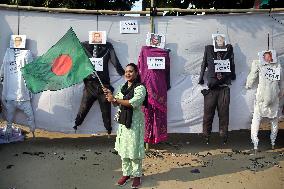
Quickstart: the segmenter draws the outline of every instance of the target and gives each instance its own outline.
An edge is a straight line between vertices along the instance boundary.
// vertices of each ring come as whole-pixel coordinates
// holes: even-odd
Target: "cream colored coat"
[[[2,99],[5,100],[25,101],[30,100],[31,95],[29,91],[26,86],[25,81],[22,75],[21,68],[25,66],[27,64],[31,62],[32,62],[33,58],[30,50],[20,50],[16,51],[13,49],[7,48],[3,61],[0,72],[0,77],[4,78],[3,84]]]
[[[257,77],[259,81],[257,89],[254,111],[260,113],[258,114],[262,117],[274,118],[277,117],[279,106],[279,97],[283,95],[284,89],[284,80],[282,72],[281,65],[277,63],[263,64],[261,64],[259,60],[254,60],[251,66],[251,70],[247,78],[246,87],[247,89],[251,88],[257,79]],[[264,76],[265,74],[265,70],[267,67],[274,68],[280,67],[280,80],[272,80],[268,79]]]

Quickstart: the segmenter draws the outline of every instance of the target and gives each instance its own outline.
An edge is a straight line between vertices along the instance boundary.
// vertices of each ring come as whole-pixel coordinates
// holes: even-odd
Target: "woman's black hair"
[[[126,67],[129,66],[133,67],[134,70],[137,74],[136,82],[140,83],[141,82],[141,78],[139,74],[138,66],[137,65],[133,63],[129,63],[129,65],[128,63]]]

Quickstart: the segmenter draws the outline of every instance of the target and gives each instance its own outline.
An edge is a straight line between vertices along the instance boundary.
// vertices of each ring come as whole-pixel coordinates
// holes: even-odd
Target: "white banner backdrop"
[[[284,59],[284,27],[266,14],[232,14],[228,15],[185,16],[181,17],[159,17],[155,18],[156,33],[166,34],[166,48],[171,49],[171,88],[168,92],[168,133],[202,133],[203,101],[203,97],[200,91],[205,87],[197,84],[205,45],[212,44],[211,33],[224,33],[227,37],[227,43],[231,43],[234,49],[237,80],[232,83],[231,90],[230,119],[229,130],[249,129],[253,108],[255,89],[248,91],[244,89],[246,78],[250,68],[252,60],[258,58],[257,53],[267,49],[267,32],[271,33],[270,48],[277,50],[278,60],[283,63]],[[145,43],[146,36],[150,29],[149,17],[135,17],[139,24],[139,34],[120,34],[120,21],[133,20],[133,17],[113,16],[99,16],[99,21],[97,29],[97,17],[92,15],[86,15],[55,13],[45,13],[20,11],[20,34],[27,34],[27,46],[32,52],[35,57],[43,54],[63,36],[71,25],[81,41],[88,41],[88,31],[98,30],[107,32],[107,40],[113,44],[118,57],[123,67],[130,62],[137,63],[140,50]],[[36,127],[50,131],[56,131],[68,133],[73,132],[74,121],[79,108],[82,95],[83,84],[79,84],[59,91],[48,91],[34,95],[32,102],[36,120]],[[17,34],[17,11],[0,10],[0,59],[3,60],[5,50],[9,45],[10,34]],[[77,133],[92,133],[105,132],[98,103],[96,101]],[[117,74],[114,68],[110,66],[111,83],[116,88],[123,83],[124,79]],[[16,122],[25,124],[25,117],[21,112],[17,112]],[[215,132],[218,128],[218,117],[215,116],[213,127]],[[284,21],[284,14],[273,14],[278,19]],[[112,107],[112,114],[115,114],[116,109]],[[113,120],[114,132],[117,127]]]

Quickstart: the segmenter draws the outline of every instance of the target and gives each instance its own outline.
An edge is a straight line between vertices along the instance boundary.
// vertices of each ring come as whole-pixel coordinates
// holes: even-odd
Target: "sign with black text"
[[[230,66],[230,62],[229,59],[225,59],[227,60],[214,60],[215,70],[215,72],[231,72]]]
[[[93,65],[96,71],[103,71],[103,58],[89,58]]]
[[[128,33],[129,34],[134,33],[138,33],[138,21],[136,20],[129,20],[127,21],[120,21],[120,33],[124,33],[124,34]]]
[[[165,69],[165,57],[147,57],[147,61],[148,69]]]
[[[274,68],[270,67],[266,67],[264,71],[264,76],[268,79],[273,81],[276,80],[280,80],[280,68],[278,67]]]

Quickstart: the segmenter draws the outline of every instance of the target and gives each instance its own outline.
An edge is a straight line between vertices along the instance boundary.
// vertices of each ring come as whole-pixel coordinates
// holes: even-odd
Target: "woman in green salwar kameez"
[[[121,157],[122,161],[122,166],[123,176],[118,180],[118,185],[122,186],[129,180],[132,175],[134,177],[133,181],[132,188],[138,188],[139,185],[141,185],[142,167],[142,160],[145,156],[144,141],[144,114],[141,109],[141,106],[145,103],[146,95],[146,89],[140,82],[140,78],[137,66],[131,63],[126,66],[125,73],[125,78],[127,81],[118,91],[118,92],[114,97],[110,90],[106,89],[104,91],[106,95],[107,100],[115,105],[119,105],[120,113],[118,121],[120,123],[117,131],[117,135],[115,145],[115,149]]]

